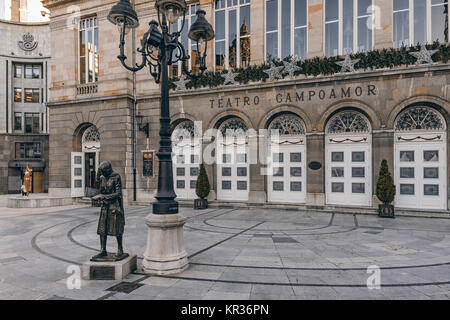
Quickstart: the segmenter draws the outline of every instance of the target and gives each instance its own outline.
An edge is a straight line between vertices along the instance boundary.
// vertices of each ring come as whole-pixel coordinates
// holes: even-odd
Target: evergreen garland
[[[403,47],[397,49],[393,48],[383,49],[366,52],[361,52],[349,55],[353,59],[361,59],[355,66],[355,69],[372,70],[388,68],[392,68],[400,66],[407,66],[415,64],[416,58],[408,53],[420,51],[420,43],[415,46]],[[309,59],[296,61],[297,65],[302,69],[295,72],[295,76],[302,74],[307,76],[330,75],[340,72],[340,67],[334,63],[343,59],[339,56],[333,57],[316,57]],[[235,70],[238,74],[234,79],[241,84],[246,84],[250,82],[266,82],[268,75],[263,71],[269,68],[271,60],[277,66],[284,65],[281,60],[271,58],[266,63],[258,66],[254,65],[244,68],[240,68]],[[209,71],[205,73],[197,79],[191,79],[186,85],[187,89],[206,87],[215,88],[224,85],[224,74],[227,74],[227,69],[222,71],[214,72]],[[450,45],[446,44],[442,44],[437,41],[425,47],[429,50],[439,50],[432,56],[433,62],[440,62],[447,63],[450,58]],[[168,80],[170,89],[176,89],[174,82],[180,79],[175,77]],[[282,59],[286,61],[292,61],[292,56]],[[283,72],[282,76],[285,78],[288,74]]]

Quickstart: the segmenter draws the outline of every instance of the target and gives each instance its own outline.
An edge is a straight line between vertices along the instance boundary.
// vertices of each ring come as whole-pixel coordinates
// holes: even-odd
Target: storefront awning
[[[45,168],[45,162],[41,161],[9,161],[8,166],[10,168],[24,168],[28,165],[29,168]]]

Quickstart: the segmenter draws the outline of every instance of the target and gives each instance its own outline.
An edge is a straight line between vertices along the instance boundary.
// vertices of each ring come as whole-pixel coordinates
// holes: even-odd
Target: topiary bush
[[[210,191],[210,186],[207,174],[203,163],[201,164],[200,165],[200,170],[199,175],[197,179],[196,186],[196,193],[199,198],[204,199],[209,195]]]
[[[376,194],[377,198],[386,205],[390,204],[394,200],[396,192],[396,187],[394,183],[393,179],[389,171],[388,165],[386,160],[382,160],[377,183]]]

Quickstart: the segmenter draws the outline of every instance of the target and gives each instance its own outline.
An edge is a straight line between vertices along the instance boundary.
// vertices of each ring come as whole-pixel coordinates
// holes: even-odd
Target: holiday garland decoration
[[[315,57],[311,59],[301,60],[296,60],[292,57],[288,57],[282,60],[272,59],[261,65],[253,65],[246,68],[240,68],[233,71],[233,76],[236,83],[243,84],[247,84],[250,82],[265,82],[274,80],[275,77],[271,78],[267,72],[274,67],[283,67],[279,69],[282,78],[304,75],[308,76],[329,75],[340,73],[344,71],[337,63],[345,61],[339,56],[333,57]],[[450,44],[442,44],[438,42],[434,43],[423,47],[419,44],[415,46],[396,48],[387,48],[365,52],[360,52],[349,56],[350,59],[359,61],[354,66],[354,70],[371,70],[391,68],[399,66],[405,66],[416,65],[420,58],[419,51],[426,49],[430,55],[431,62],[440,62],[447,63],[450,59]],[[230,71],[228,70],[212,72],[206,72],[198,78],[185,83],[186,89],[206,87],[214,88],[224,86],[233,82],[225,82]],[[171,89],[176,89],[179,78],[175,77],[168,80]],[[423,60],[418,63],[424,62],[428,61]]]

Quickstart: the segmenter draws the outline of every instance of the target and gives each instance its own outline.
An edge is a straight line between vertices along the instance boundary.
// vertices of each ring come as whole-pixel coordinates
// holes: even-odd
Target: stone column
[[[265,175],[261,174],[261,171],[264,169],[262,163],[259,153],[258,145],[258,138],[255,132],[250,134],[249,139],[247,160],[249,161],[249,203],[265,203],[267,200]],[[264,148],[260,144],[259,148]]]
[[[306,149],[307,154],[306,158],[307,164],[306,162],[307,169],[306,167],[307,177],[306,175],[307,192],[306,203],[309,205],[324,205],[325,203],[325,137],[323,133],[313,133],[306,136]],[[314,161],[321,163],[321,168],[318,170],[313,170],[308,167],[309,162],[310,163]]]
[[[250,4],[251,8],[250,13],[250,17],[251,47],[251,65],[258,65],[264,63],[265,57],[265,48],[264,46],[265,32],[264,9],[266,0],[252,0]]]
[[[324,17],[324,0],[308,0],[308,33],[307,58],[312,58],[318,56],[324,56]]]
[[[373,206],[377,208],[377,205],[381,203],[376,196],[376,186],[378,178],[381,162],[383,159],[387,160],[389,171],[394,178],[394,132],[390,131],[381,131],[379,132],[373,132],[372,137],[372,174],[373,196]]]
[[[374,12],[373,10],[375,24],[374,29],[374,49],[388,48],[393,46],[393,1],[377,0],[373,0],[374,8]]]

